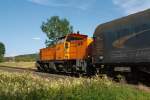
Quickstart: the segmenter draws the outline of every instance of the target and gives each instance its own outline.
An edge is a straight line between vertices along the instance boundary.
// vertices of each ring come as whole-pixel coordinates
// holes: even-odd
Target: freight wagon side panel
[[[105,63],[137,63],[146,62],[150,62],[150,10],[148,10],[143,12],[142,12],[125,17],[99,26],[96,31],[95,36],[99,36],[101,33],[103,36],[103,45],[104,50],[103,54],[104,58],[102,62]],[[94,43],[97,45],[100,47],[101,46],[97,44],[99,43]],[[98,56],[97,58],[101,55],[96,55]],[[96,38],[97,40],[97,37]]]
[[[104,32],[105,42],[105,57],[104,57],[106,62],[112,62],[110,63],[117,62],[117,63],[124,62],[130,63],[145,62],[149,62],[150,60],[150,39],[150,13],[148,14],[133,16],[128,19],[120,20],[121,21],[125,21],[124,23],[120,22],[115,25],[111,26],[113,27]]]

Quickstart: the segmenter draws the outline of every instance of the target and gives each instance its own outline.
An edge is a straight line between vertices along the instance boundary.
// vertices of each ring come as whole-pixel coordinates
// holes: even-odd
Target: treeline
[[[31,62],[35,61],[39,58],[38,55],[39,54],[27,54],[25,55],[20,55],[13,57],[5,57],[5,61],[7,62],[11,61],[18,62],[24,61],[22,62]]]
[[[0,62],[3,62],[4,60],[5,49],[5,45],[1,42],[0,43]]]

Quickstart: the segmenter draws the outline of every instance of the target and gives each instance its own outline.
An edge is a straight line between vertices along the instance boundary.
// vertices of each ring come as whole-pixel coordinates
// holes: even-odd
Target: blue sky
[[[93,33],[97,25],[101,24],[102,23],[110,21],[114,19],[134,13],[145,9],[150,8],[150,0],[1,0],[0,7],[0,41],[4,43],[6,46],[6,55],[4,56],[12,56],[22,54],[26,54],[35,53],[39,51],[39,49],[45,47],[44,43],[46,38],[45,34],[41,31],[40,27],[42,23],[42,21],[46,21],[46,19],[56,15],[61,17],[62,18],[67,18],[73,26],[75,32],[78,30],[82,33],[92,36]]]

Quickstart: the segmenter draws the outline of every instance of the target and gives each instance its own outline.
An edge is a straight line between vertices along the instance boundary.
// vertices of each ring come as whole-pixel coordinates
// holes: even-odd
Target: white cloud
[[[42,38],[37,37],[33,37],[32,40],[40,40]]]
[[[70,7],[77,8],[82,10],[86,10],[87,9],[91,6],[92,6],[92,4],[97,0],[28,0],[28,1],[36,4],[48,6],[55,7]]]
[[[42,5],[47,5],[48,0],[29,0],[27,1],[31,2]]]
[[[149,7],[150,9],[150,0],[113,0],[113,3],[117,6],[121,8],[123,10],[125,10],[123,11],[127,14],[130,14],[144,10],[148,9]]]

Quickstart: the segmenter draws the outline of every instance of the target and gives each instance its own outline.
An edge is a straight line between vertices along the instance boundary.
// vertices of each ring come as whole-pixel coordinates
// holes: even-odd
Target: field
[[[20,55],[13,57],[6,57],[5,56],[4,61],[8,62],[9,61],[13,61],[18,62],[22,61],[27,62],[34,62],[39,58],[38,55],[39,54],[23,54],[25,55]]]
[[[70,78],[62,79],[47,79],[36,76],[29,73],[13,73],[1,72],[0,70],[0,100],[49,100],[150,100],[150,93],[143,91],[137,89],[127,85],[123,85],[115,83],[110,80],[106,78],[99,78],[97,77],[89,79],[85,78],[74,78],[68,79]]]
[[[1,64],[0,62],[0,66],[4,66],[13,67],[25,68],[29,68],[34,69],[35,67],[35,62],[2,62]]]

